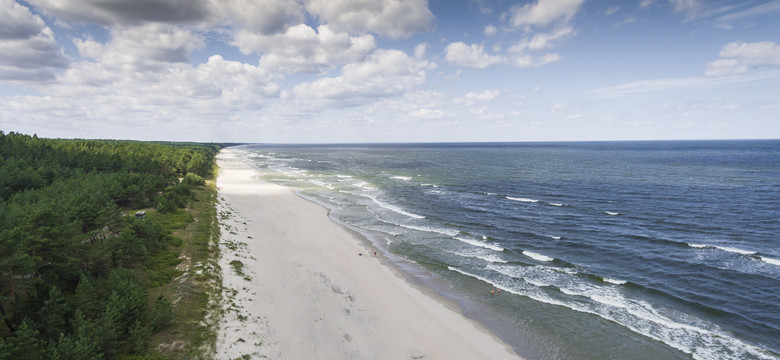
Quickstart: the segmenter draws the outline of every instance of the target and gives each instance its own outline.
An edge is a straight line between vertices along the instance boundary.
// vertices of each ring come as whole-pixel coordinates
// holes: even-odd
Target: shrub
[[[200,176],[196,174],[192,173],[189,173],[183,178],[182,183],[183,183],[190,186],[196,186],[203,185],[205,184],[205,180]]]
[[[152,328],[154,332],[160,331],[171,324],[174,317],[173,309],[171,303],[161,294],[156,301],[153,308],[149,318],[149,324]]]

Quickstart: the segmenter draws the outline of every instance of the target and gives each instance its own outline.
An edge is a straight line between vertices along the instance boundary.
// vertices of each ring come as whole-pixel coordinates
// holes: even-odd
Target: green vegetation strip
[[[125,141],[40,139],[36,136],[0,132],[0,318],[0,359],[205,359],[214,357],[216,310],[221,287],[217,262],[219,229],[216,217],[215,158],[220,146],[184,143],[172,144]]]

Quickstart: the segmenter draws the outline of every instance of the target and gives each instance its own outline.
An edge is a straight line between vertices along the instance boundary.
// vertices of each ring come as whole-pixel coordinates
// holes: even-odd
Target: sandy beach
[[[382,263],[380,254],[374,256],[374,249],[355,235],[329,220],[326,209],[295,195],[291,189],[260,180],[258,172],[243,162],[234,150],[224,149],[218,156],[220,172],[217,180],[221,228],[220,257],[223,280],[223,313],[218,334],[217,359],[234,359],[238,357],[280,359],[520,359],[510,348],[472,321],[406,282],[400,274]]]

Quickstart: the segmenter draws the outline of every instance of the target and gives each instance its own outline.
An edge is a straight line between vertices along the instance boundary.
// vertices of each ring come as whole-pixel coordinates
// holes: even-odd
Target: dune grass
[[[187,209],[165,214],[157,213],[149,214],[174,228],[173,236],[182,241],[174,241],[173,250],[178,250],[178,257],[172,259],[168,256],[159,260],[169,266],[158,272],[163,281],[170,276],[170,281],[149,290],[149,298],[150,306],[161,295],[171,300],[175,316],[169,327],[153,335],[149,344],[149,352],[164,358],[175,359],[213,359],[217,335],[216,328],[218,303],[221,292],[221,278],[218,257],[219,226],[217,220],[216,208],[217,190],[214,180],[210,180],[194,191],[194,196]]]

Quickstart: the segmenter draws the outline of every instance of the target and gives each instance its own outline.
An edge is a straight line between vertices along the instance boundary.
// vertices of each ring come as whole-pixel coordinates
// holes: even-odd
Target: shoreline
[[[374,255],[374,245],[356,231],[330,218],[328,209],[297,194],[290,188],[259,180],[259,173],[230,149],[224,149],[217,157],[220,171],[217,181],[219,197],[218,209],[222,231],[220,264],[223,274],[223,305],[217,344],[217,358],[231,359],[242,356],[276,358],[330,358],[455,359],[460,358],[521,359],[509,346],[481,325],[463,315],[457,301],[443,297],[387,262],[394,262],[390,253]]]

